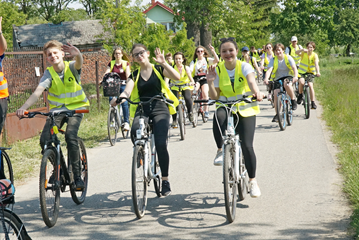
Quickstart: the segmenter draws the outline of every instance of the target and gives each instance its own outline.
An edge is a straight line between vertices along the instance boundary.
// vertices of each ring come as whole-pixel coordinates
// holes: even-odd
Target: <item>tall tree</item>
[[[84,6],[85,10],[89,16],[95,17],[101,14],[101,11],[106,4],[106,0],[79,0],[80,3]]]
[[[75,1],[73,0],[33,0],[33,2],[37,8],[37,13],[46,20],[49,21],[51,18],[52,17],[68,7],[69,4]]]

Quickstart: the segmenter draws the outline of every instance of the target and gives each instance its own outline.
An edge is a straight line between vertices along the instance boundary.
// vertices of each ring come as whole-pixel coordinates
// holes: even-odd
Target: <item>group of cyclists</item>
[[[154,59],[155,65],[150,62],[150,53],[145,45],[137,43],[133,45],[130,53],[133,61],[138,64],[139,68],[131,73],[131,67],[129,59],[121,48],[115,48],[105,74],[117,73],[122,81],[121,94],[110,99],[110,103],[113,107],[121,103],[124,113],[125,129],[130,130],[130,116],[133,120],[131,128],[131,139],[134,144],[136,131],[139,127],[139,112],[136,105],[129,105],[124,98],[121,102],[116,101],[118,97],[131,99],[133,101],[145,101],[154,96],[163,94],[174,102],[172,106],[160,101],[154,101],[150,104],[143,106],[143,116],[152,121],[156,148],[162,176],[161,196],[168,196],[171,192],[169,180],[169,165],[170,155],[167,148],[167,141],[170,124],[170,119],[172,114],[172,128],[177,126],[176,109],[178,102],[178,89],[175,85],[188,84],[183,90],[183,94],[187,108],[189,120],[193,121],[193,106],[191,95],[200,89],[202,93],[202,99],[218,99],[223,101],[237,99],[244,95],[256,97],[256,101],[251,103],[243,102],[239,103],[237,107],[236,127],[235,131],[240,135],[242,150],[249,176],[250,197],[259,197],[261,193],[256,180],[256,157],[253,144],[256,122],[256,115],[260,112],[258,102],[263,100],[265,94],[260,91],[255,78],[263,76],[264,83],[268,85],[268,91],[278,92],[277,80],[287,76],[293,76],[292,81],[285,83],[285,88],[292,101],[293,110],[301,103],[304,81],[300,74],[308,72],[320,76],[318,55],[314,53],[315,43],[310,41],[303,49],[297,42],[297,38],[293,35],[290,45],[286,48],[280,42],[273,46],[270,42],[261,49],[245,47],[239,48],[234,38],[222,38],[220,43],[218,56],[213,46],[208,46],[210,54],[204,46],[197,46],[193,55],[193,59],[187,66],[187,60],[182,52],[177,52],[172,56],[156,47]],[[44,90],[48,90],[50,111],[70,110],[87,108],[89,104],[81,86],[80,76],[83,59],[80,51],[70,44],[62,44],[54,39],[44,45],[44,52],[47,60],[51,65],[44,73],[37,88],[25,103],[16,113],[19,118],[24,117],[25,112],[38,98]],[[83,188],[83,183],[79,175],[78,145],[76,139],[78,131],[82,118],[82,114],[76,114],[67,122],[66,140],[72,161],[74,177],[77,188]],[[217,147],[217,151],[214,161],[214,165],[221,166],[223,161],[222,147],[223,143],[222,134],[226,129],[227,113],[224,108],[218,107],[214,115],[213,128],[213,134]],[[312,102],[312,109],[316,108],[313,82],[309,83]],[[299,95],[296,100],[293,90],[293,84],[299,80]],[[44,148],[44,144],[48,137],[43,130],[40,147]],[[75,61],[68,62],[64,60],[65,53],[75,57]],[[205,104],[204,109],[205,117],[209,118],[209,108]],[[60,114],[56,121],[60,126],[62,119]],[[268,93],[268,101],[276,100],[270,98]],[[273,121],[277,121],[278,117],[274,116]],[[44,129],[48,127],[46,122]]]

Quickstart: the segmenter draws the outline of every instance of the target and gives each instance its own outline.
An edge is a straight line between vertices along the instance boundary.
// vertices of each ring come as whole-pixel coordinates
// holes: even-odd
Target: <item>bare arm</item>
[[[1,31],[0,40],[0,55],[3,55],[7,48],[7,43],[2,33],[2,17],[0,17],[0,33]]]
[[[124,97],[129,98],[133,90],[134,86],[134,81],[132,79],[128,79],[125,89],[120,95],[120,97]],[[117,98],[115,96],[111,101],[111,103],[110,101],[111,106],[115,106],[117,105],[121,103],[116,103]],[[124,99],[123,101],[125,101]]]
[[[307,49],[301,48],[303,49],[300,49],[295,52],[297,55],[301,55],[303,51],[304,52],[308,52]]]
[[[319,63],[317,59],[315,62],[315,66],[317,74],[316,74],[319,78],[321,76],[320,72]]]
[[[296,65],[294,64],[295,65],[291,65],[291,66],[293,70],[294,75],[293,78],[293,83],[297,82],[298,80],[298,71]]]
[[[260,71],[260,70],[257,63],[256,59],[254,57],[252,58],[254,65],[254,66],[259,75],[262,75],[262,71]]]
[[[210,43],[209,46],[210,51],[211,49],[212,54],[214,57],[214,59],[213,64],[217,64],[219,61],[218,55],[217,54],[214,48]]]
[[[36,102],[45,89],[44,87],[40,86],[38,86],[31,96],[28,99],[23,105],[23,106],[16,111],[16,115],[20,118],[24,116],[24,112]]]
[[[187,66],[186,65],[185,69],[188,77],[190,81],[190,85],[194,85],[195,84],[194,80],[192,76],[191,69]]]
[[[273,69],[273,67],[272,67],[268,69],[267,70],[264,77],[264,83],[267,85]]]

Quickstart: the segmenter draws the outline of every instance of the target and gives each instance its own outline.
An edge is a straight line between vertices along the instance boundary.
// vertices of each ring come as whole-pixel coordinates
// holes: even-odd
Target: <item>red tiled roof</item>
[[[143,11],[144,15],[145,14],[147,13],[155,7],[158,6],[173,14],[173,10],[172,9],[157,1],[156,0],[155,4],[154,4],[147,9],[148,10]]]

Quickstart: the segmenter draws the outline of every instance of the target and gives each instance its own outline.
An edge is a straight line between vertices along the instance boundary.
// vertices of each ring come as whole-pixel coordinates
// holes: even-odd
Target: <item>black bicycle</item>
[[[277,99],[276,106],[277,104],[276,113],[278,117],[278,123],[281,130],[283,131],[285,130],[287,125],[289,126],[292,125],[293,119],[293,111],[291,102],[291,98],[289,96],[286,92],[284,87],[283,86],[283,82],[288,83],[290,78],[291,79],[294,77],[289,76],[288,77],[284,77],[280,79],[275,81],[275,84],[280,84],[280,90],[277,95]]]
[[[0,181],[0,185],[1,190],[0,195],[0,218],[1,222],[0,233],[0,239],[4,239],[8,240],[12,239],[23,240],[31,240],[23,223],[19,217],[13,212],[13,207],[15,202],[14,197],[14,188],[10,181],[8,184],[3,184],[11,180],[4,179]]]
[[[48,227],[52,227],[56,224],[59,212],[60,196],[60,190],[65,193],[67,185],[69,187],[73,201],[77,204],[82,204],[85,200],[88,182],[88,164],[86,150],[83,140],[78,138],[80,164],[81,174],[81,178],[85,184],[84,189],[76,189],[76,188],[72,171],[72,165],[70,160],[68,157],[66,163],[61,146],[60,141],[57,135],[59,133],[64,134],[65,131],[58,128],[55,122],[55,117],[61,114],[66,115],[66,118],[72,117],[76,113],[88,113],[90,110],[72,110],[68,111],[52,112],[47,113],[41,112],[25,112],[29,119],[37,115],[48,116],[50,120],[51,128],[50,130],[51,138],[45,145],[41,162],[39,183],[40,203],[43,220]]]
[[[301,74],[301,78],[304,78],[305,82],[303,88],[303,103],[305,111],[305,118],[308,119],[309,119],[310,115],[311,104],[310,93],[309,82],[313,80],[315,77],[316,76],[310,73],[303,73],[305,74]]]
[[[1,166],[0,173],[0,179],[9,179],[13,185],[14,183],[14,179],[12,165],[10,159],[10,158],[6,152],[6,150],[10,150],[11,148],[0,147],[0,152],[1,156],[0,161],[1,161],[0,168]]]

